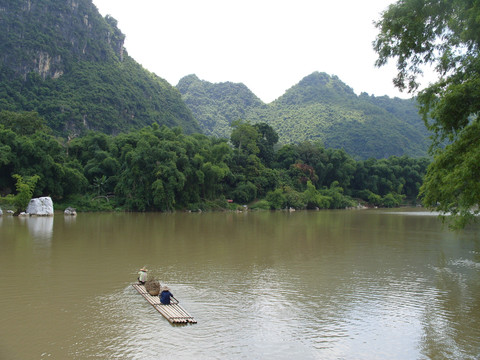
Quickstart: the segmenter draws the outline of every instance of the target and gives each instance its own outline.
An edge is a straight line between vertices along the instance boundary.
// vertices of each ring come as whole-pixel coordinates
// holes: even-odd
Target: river
[[[24,218],[0,216],[0,359],[11,360],[47,359],[427,359],[479,359],[480,353],[480,226],[473,226],[461,232],[450,232],[436,216],[418,209],[226,213],[80,213],[75,218],[58,213],[53,217]],[[132,288],[140,267],[149,268],[149,274],[170,287],[173,294],[199,323],[174,327]]]

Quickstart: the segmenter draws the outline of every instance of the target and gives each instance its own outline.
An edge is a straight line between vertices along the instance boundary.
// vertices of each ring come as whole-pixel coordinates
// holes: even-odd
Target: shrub
[[[252,183],[251,182],[247,182],[242,184],[241,184],[234,190],[233,195],[234,198],[237,203],[248,203],[254,199],[256,198],[257,192],[256,186]]]
[[[265,200],[261,200],[257,202],[251,205],[250,204],[250,209],[255,210],[269,210],[271,209],[271,205],[269,201]]]
[[[280,209],[285,208],[287,202],[282,190],[278,188],[273,191],[268,192],[267,195],[266,199],[270,205],[271,210],[272,209]]]
[[[389,193],[383,197],[382,200],[382,205],[385,207],[391,208],[392,207],[396,207],[400,205],[404,197],[405,196],[394,193]]]

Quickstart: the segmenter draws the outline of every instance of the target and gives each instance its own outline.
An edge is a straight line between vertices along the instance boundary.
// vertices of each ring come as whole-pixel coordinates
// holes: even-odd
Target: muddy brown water
[[[449,232],[433,214],[415,209],[396,209],[390,211],[372,210],[222,213],[79,214],[72,218],[59,213],[49,218],[0,217],[0,359],[13,360],[46,359],[394,359],[480,359],[480,227],[471,227],[461,232]],[[198,323],[186,326],[172,326],[130,286],[141,266],[148,266],[150,275],[168,285],[175,296]]]

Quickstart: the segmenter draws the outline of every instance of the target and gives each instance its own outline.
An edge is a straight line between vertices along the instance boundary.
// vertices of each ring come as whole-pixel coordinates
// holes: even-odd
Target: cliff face
[[[88,130],[94,130],[113,134],[143,127],[155,123],[169,127],[179,126],[188,133],[201,131],[191,112],[183,102],[179,92],[165,80],[149,72],[128,55],[124,48],[125,37],[117,27],[117,21],[111,17],[102,17],[91,0],[0,0],[0,111],[37,111],[55,133],[61,136],[76,136]]]
[[[42,1],[34,0],[0,0],[0,51],[1,55],[0,62],[13,71],[15,75],[20,75],[25,79],[27,74],[33,71],[37,73],[44,79],[48,77],[57,78],[64,74],[68,69],[70,61],[86,60],[90,61],[123,60],[123,46],[125,37],[116,26],[116,21],[112,18],[102,18],[91,0]]]

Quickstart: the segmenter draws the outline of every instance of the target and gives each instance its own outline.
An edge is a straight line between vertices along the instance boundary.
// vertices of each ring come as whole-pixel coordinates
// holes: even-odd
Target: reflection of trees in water
[[[457,260],[447,259],[443,252],[439,255],[438,266],[433,269],[436,273],[435,283],[436,295],[432,297],[429,305],[425,311],[423,321],[424,333],[422,347],[422,353],[429,358],[439,358],[476,359],[475,352],[478,356],[480,333],[480,326],[477,321],[480,310],[480,298],[475,295],[480,293],[480,278],[479,263],[465,259]]]

